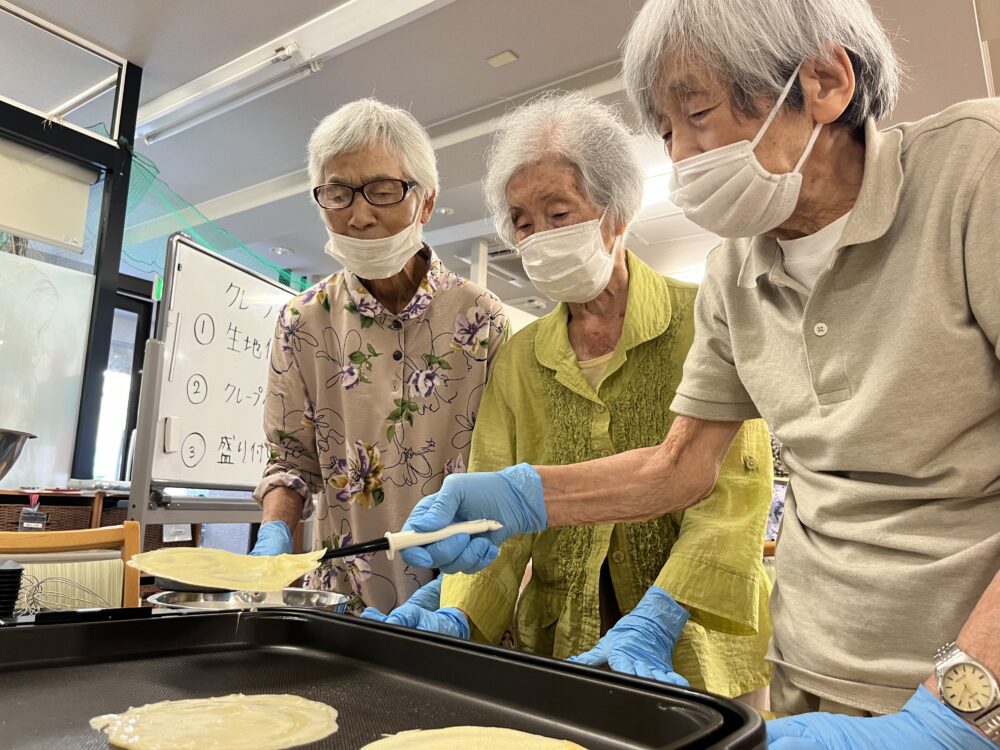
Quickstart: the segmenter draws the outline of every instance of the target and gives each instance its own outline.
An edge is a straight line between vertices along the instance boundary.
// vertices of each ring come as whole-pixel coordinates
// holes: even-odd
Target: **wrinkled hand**
[[[548,526],[540,476],[529,464],[520,464],[494,473],[451,474],[445,479],[441,489],[417,503],[402,531],[431,532],[457,522],[485,519],[495,520],[503,524],[503,529],[476,535],[460,534],[430,545],[402,550],[400,554],[408,564],[424,568],[437,567],[446,573],[472,573],[487,567],[497,556],[500,545],[510,537],[544,530]]]
[[[261,525],[254,548],[249,554],[256,556],[274,556],[282,554],[290,554],[292,550],[292,536],[291,531],[286,523],[282,521],[273,521]]]
[[[944,705],[925,688],[921,686],[900,712],[881,717],[865,718],[842,716],[825,713],[811,713],[767,722],[769,750],[897,750],[902,747],[911,750],[996,750],[996,746]]]
[[[364,609],[362,617],[395,625],[466,639],[470,637],[470,630],[467,618],[460,610],[453,608],[430,610],[424,609],[419,606],[408,601],[387,615],[382,614],[379,610],[371,607]]]
[[[677,640],[689,617],[689,613],[661,588],[655,586],[650,588],[633,611],[623,617],[603,636],[595,647],[588,652],[569,658],[571,662],[592,666],[608,664],[614,671],[687,687],[688,681],[672,669],[672,655]]]

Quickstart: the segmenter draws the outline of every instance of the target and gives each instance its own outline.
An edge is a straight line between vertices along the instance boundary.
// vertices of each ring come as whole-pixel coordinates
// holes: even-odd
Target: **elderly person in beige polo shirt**
[[[624,49],[626,87],[648,129],[658,135],[675,166],[671,198],[697,224],[725,238],[711,253],[697,303],[697,332],[672,409],[679,415],[663,445],[581,464],[450,478],[438,494],[419,503],[407,525],[424,531],[455,519],[496,512],[514,534],[567,523],[595,524],[643,519],[696,504],[712,489],[721,460],[743,420],[764,417],[784,445],[782,457],[791,474],[772,605],[774,623],[772,708],[782,712],[886,713],[899,709],[932,669],[935,650],[955,638],[1000,564],[1000,100],[965,102],[915,123],[880,130],[875,123],[892,112],[900,85],[900,66],[885,32],[865,0],[649,0],[637,17]],[[409,551],[411,562],[446,564],[459,553],[453,542]]]

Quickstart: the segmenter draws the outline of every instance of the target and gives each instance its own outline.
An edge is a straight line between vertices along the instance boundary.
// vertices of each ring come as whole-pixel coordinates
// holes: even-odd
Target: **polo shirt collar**
[[[874,241],[885,235],[894,222],[902,192],[903,174],[901,159],[902,133],[897,129],[879,132],[872,118],[865,123],[865,164],[862,185],[849,220],[839,243],[840,246],[857,245]],[[736,240],[737,246],[747,245],[737,284],[743,288],[755,288],[760,277],[766,275],[770,280],[782,267],[782,256],[776,240],[765,236],[758,236],[748,240]]]

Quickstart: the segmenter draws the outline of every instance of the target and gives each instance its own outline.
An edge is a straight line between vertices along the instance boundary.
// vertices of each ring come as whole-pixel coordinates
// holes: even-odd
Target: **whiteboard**
[[[269,457],[263,429],[264,400],[275,328],[281,308],[294,294],[290,289],[203,248],[181,235],[173,236],[168,250],[163,299],[167,309],[160,314],[157,337],[164,344],[151,472],[152,484],[161,486],[251,488],[258,484]]]

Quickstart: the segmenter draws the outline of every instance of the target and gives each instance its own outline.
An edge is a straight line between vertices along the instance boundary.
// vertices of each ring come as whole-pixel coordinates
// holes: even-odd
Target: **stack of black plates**
[[[7,619],[12,617],[17,600],[21,584],[23,569],[21,565],[11,560],[0,561],[0,619]]]

